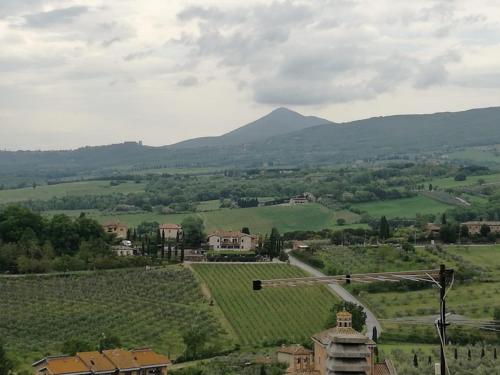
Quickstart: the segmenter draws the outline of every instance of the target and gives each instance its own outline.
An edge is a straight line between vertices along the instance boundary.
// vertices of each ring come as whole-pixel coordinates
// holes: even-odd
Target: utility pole
[[[446,367],[445,350],[445,346],[447,342],[446,333],[446,326],[447,328],[446,319],[446,303],[445,299],[446,293],[447,273],[445,265],[441,265],[440,268],[439,278],[440,292],[440,319],[438,325],[441,343],[440,348],[440,375],[446,375]]]

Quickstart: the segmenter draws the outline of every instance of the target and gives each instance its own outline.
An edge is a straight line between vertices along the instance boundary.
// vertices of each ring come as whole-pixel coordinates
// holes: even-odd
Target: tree
[[[271,259],[278,257],[283,249],[283,241],[281,236],[277,228],[273,227],[270,236],[265,240],[264,245],[264,253]]]
[[[241,229],[241,233],[247,234],[250,235],[250,229],[248,227],[244,227]]]
[[[442,225],[440,229],[440,237],[443,242],[448,243],[452,243],[456,242],[458,235],[458,226],[453,224],[447,223],[449,224]]]
[[[480,232],[483,237],[487,237],[491,230],[490,226],[486,224],[482,224],[480,230]]]
[[[170,239],[168,242],[167,259],[170,263],[172,256],[172,247]]]
[[[416,353],[414,355],[413,362],[413,366],[416,368],[418,368],[418,357]]]
[[[201,246],[201,244],[204,240],[205,237],[204,232],[204,226],[203,221],[200,217],[189,216],[184,219],[181,224],[183,236],[186,245],[197,248]]]
[[[338,226],[342,226],[346,224],[346,220],[342,218],[338,218],[340,219],[337,219],[337,224]]]
[[[468,238],[469,236],[469,229],[467,225],[461,225],[460,228],[460,234],[461,238]]]
[[[77,338],[73,338],[68,340],[63,343],[61,349],[62,353],[73,356],[78,352],[82,352],[95,350],[95,345],[94,347],[88,342]]]
[[[330,328],[337,325],[337,313],[344,310],[352,314],[352,325],[354,329],[361,332],[366,323],[367,316],[362,307],[354,303],[350,302],[339,302],[332,307],[327,321],[326,328]]]
[[[78,226],[69,216],[62,214],[54,215],[50,222],[48,229],[48,236],[54,248],[56,255],[74,255],[78,250],[80,243],[80,237],[78,231]]]
[[[446,215],[447,214],[443,213],[441,219],[441,223],[442,225],[446,225],[447,224],[447,220]]]
[[[433,191],[433,185],[431,184],[429,184],[428,189],[429,191]]]
[[[383,240],[385,240],[389,238],[390,236],[390,227],[386,217],[384,216],[382,216],[380,220],[380,226],[379,230],[380,238]]]
[[[208,339],[208,335],[206,331],[198,329],[191,328],[182,334],[182,338],[184,343],[186,347],[185,354],[186,359],[196,359],[198,355],[200,350],[204,347]]]
[[[467,177],[467,175],[465,173],[461,172],[459,173],[457,173],[454,178],[455,181],[466,181]]]
[[[13,369],[13,364],[11,360],[8,357],[5,350],[2,342],[0,340],[0,375],[9,375]]]
[[[377,328],[375,325],[372,330],[372,339],[376,344],[378,341],[378,333]]]
[[[119,348],[122,346],[121,341],[119,337],[114,335],[107,335],[103,333],[99,341],[99,351],[101,351],[109,349]]]

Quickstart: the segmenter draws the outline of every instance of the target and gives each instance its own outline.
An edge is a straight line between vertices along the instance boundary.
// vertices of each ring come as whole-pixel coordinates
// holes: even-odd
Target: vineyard
[[[95,343],[103,332],[118,336],[125,347],[140,347],[149,346],[163,353],[176,356],[184,350],[181,333],[190,327],[207,330],[210,334],[212,344],[223,344],[227,342],[219,322],[202,296],[198,284],[190,271],[179,267],[170,267],[158,270],[125,270],[101,272],[67,276],[0,278],[0,334],[8,349],[17,356],[18,360],[26,364],[43,355],[60,353],[62,343],[68,339],[75,338]]]
[[[216,303],[221,309],[242,345],[252,347],[269,344],[273,344],[281,340],[286,340],[292,342],[304,342],[313,334],[325,328],[325,324],[329,310],[337,300],[324,286],[300,288],[266,289],[255,293],[251,288],[251,280],[258,279],[300,277],[305,275],[300,269],[290,266],[281,264],[260,264],[235,265],[221,264],[194,264],[193,268],[203,281],[207,284]]]

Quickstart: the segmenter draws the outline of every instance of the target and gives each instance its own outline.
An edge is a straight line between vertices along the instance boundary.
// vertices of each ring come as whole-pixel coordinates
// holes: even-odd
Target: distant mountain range
[[[495,144],[500,143],[500,106],[459,112],[418,115],[402,115],[372,118],[340,124],[316,117],[302,115],[282,107],[253,122],[221,136],[192,139],[172,145],[160,147],[144,146],[134,142],[96,147],[86,147],[69,151],[34,151],[0,152],[0,175],[40,175],[54,178],[69,175],[92,173],[110,173],[118,168],[124,171],[132,169],[168,167],[196,167],[211,166],[224,168],[241,167],[255,167],[272,164],[277,165],[330,164],[401,154],[415,154],[458,147]]]

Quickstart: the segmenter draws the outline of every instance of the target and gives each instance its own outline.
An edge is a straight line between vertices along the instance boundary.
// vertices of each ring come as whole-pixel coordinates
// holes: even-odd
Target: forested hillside
[[[284,109],[280,109],[253,123],[220,137],[187,141],[180,144],[161,147],[148,147],[136,142],[96,147],[87,147],[71,151],[36,151],[0,152],[0,176],[43,176],[49,178],[90,174],[108,173],[117,169],[123,170],[174,167],[256,167],[266,165],[336,164],[360,159],[373,160],[378,158],[399,157],[467,146],[489,145],[500,143],[500,107],[452,113],[442,113],[423,115],[403,115],[373,118],[342,124],[329,123],[312,126],[327,121],[313,117],[305,117]]]

